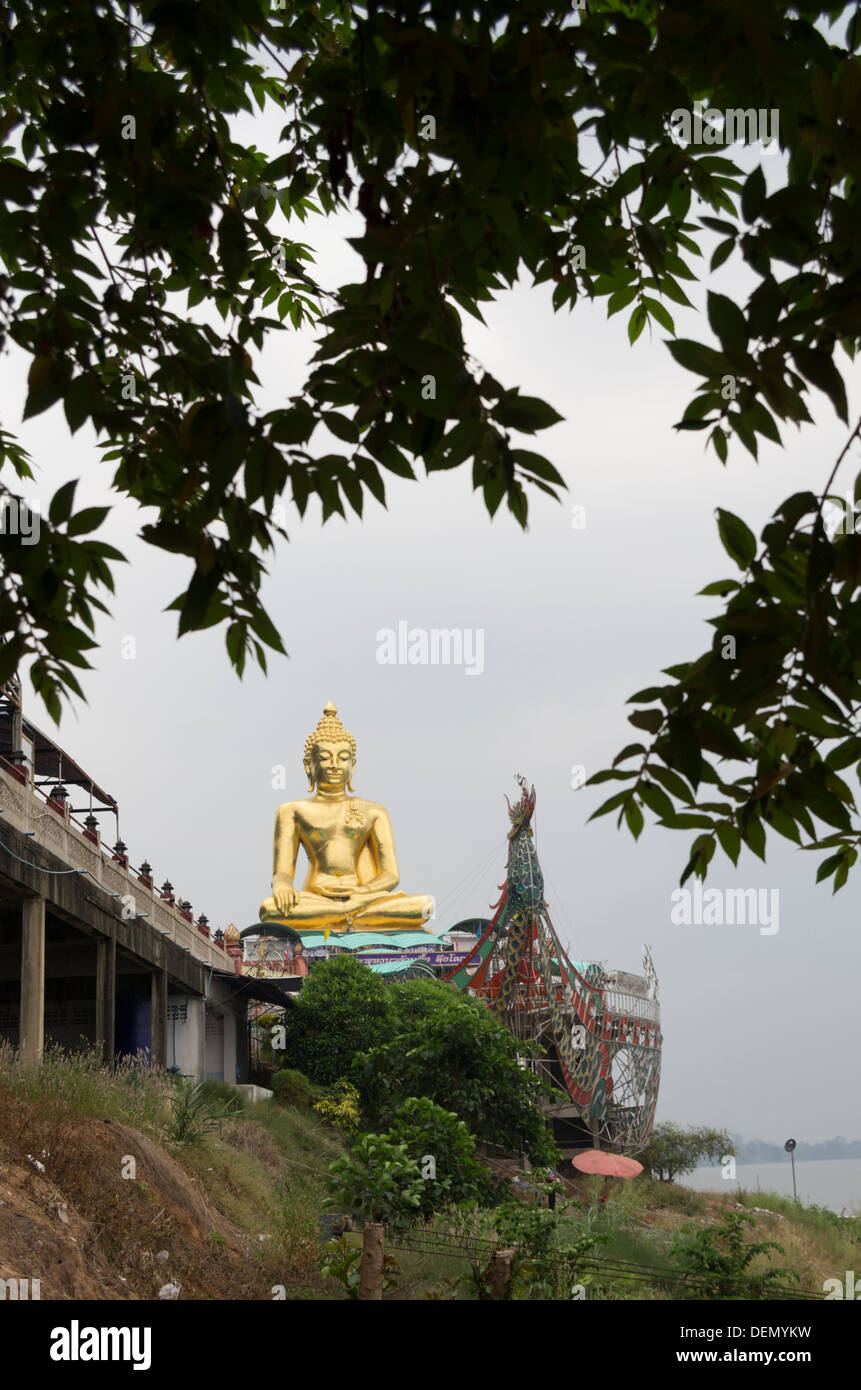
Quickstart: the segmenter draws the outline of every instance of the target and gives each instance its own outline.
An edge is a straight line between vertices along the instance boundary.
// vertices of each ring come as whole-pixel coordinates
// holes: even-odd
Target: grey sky
[[[553,402],[566,421],[536,439],[565,475],[571,491],[561,507],[535,492],[526,535],[505,512],[490,522],[463,469],[411,485],[387,474],[388,511],[368,499],[366,517],[320,523],[314,504],[304,523],[288,509],[289,544],[279,552],[264,594],[291,658],[272,658],[268,682],[254,669],[237,682],[217,630],[175,640],[176,616],[161,611],[187,581],[185,565],[138,542],[136,509],[120,501],[99,534],[129,554],[86,688],[89,704],[64,717],[59,740],[121,804],[121,830],[135,865],[145,858],[217,926],[251,924],[269,887],[272,822],[278,801],[303,795],[302,744],[330,698],[358,742],[357,790],[392,812],[404,891],[432,893],[441,904],[440,926],[487,910],[501,879],[507,820],[503,794],[514,795],[513,773],[522,771],[537,787],[536,831],[551,913],[570,952],[639,971],[643,942],[650,943],[661,983],[665,1044],[658,1118],[726,1126],[750,1136],[809,1140],[861,1134],[857,1087],[857,882],[836,896],[813,883],[817,859],[770,837],[767,867],[744,851],[737,870],[717,855],[707,886],[780,889],[780,930],[766,937],[754,926],[674,926],[669,905],[693,834],[647,829],[637,845],[608,818],[586,827],[586,818],[614,786],[573,791],[571,766],[597,771],[634,737],[623,702],[668,665],[700,654],[711,638],[704,621],[720,604],[694,595],[706,583],[734,572],[717,539],[713,508],[736,510],[758,531],[774,504],[797,489],[822,485],[846,435],[824,398],[812,401],[818,427],[787,433],[785,451],[764,443],[759,465],[734,445],[726,470],[702,450],[704,436],[671,431],[698,380],[672,363],[660,330],[628,348],[625,312],[607,323],[603,304],[554,315],[546,286],[515,290],[486,311],[487,331],[469,320],[469,346],[498,379]],[[63,480],[80,475],[78,505],[103,499],[108,479],[87,426],[71,440],[59,405],[21,428],[21,437],[43,470],[36,494],[47,500]],[[456,667],[378,665],[376,633],[403,620],[411,626],[483,629],[486,669],[475,677]],[[275,336],[263,354],[261,403],[267,406],[300,389],[311,340],[288,332]],[[296,227],[295,237],[320,245],[322,278],[333,286],[359,263],[343,240],[355,227],[344,218],[320,230]],[[6,400],[22,401],[26,364],[18,354],[5,360]],[[746,282],[732,261],[712,283],[724,292],[744,299]],[[672,307],[681,336],[705,337],[705,323]],[[453,890],[491,854],[496,858],[466,893]],[[571,529],[571,503],[586,506],[586,530]],[[47,730],[49,718],[30,695],[27,713]],[[287,791],[272,789],[272,769],[287,766]],[[136,660],[122,659],[121,640],[136,637]]]

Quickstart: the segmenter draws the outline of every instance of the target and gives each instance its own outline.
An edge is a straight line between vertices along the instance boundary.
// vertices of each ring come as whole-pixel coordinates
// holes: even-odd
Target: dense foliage
[[[199,0],[193,4],[8,0],[0,21],[0,334],[30,357],[25,418],[61,404],[71,430],[93,425],[118,493],[151,510],[140,534],[156,547],[188,557],[189,584],[175,601],[181,632],[222,623],[233,666],[283,645],[258,596],[265,562],[288,517],[319,497],[324,518],[385,498],[384,472],[406,477],[467,464],[491,514],[503,501],[524,525],[530,485],[557,495],[560,473],[521,439],[560,420],[555,408],[493,378],[465,348],[463,319],[518,279],[551,285],[554,309],[602,297],[611,316],[626,310],[628,339],[660,328],[675,359],[698,383],[678,428],[702,432],[722,460],[734,440],[755,456],[761,439],[782,443],[779,425],[810,422],[810,395],[821,392],[847,424],[847,445],[831,472],[782,504],[758,543],[742,519],[720,513],[720,534],[742,577],[715,581],[705,592],[727,600],[704,656],[668,667],[669,684],[641,691],[633,721],[651,740],[628,747],[605,774],[627,784],[606,806],[638,836],[647,808],[667,827],[698,830],[685,873],[704,876],[717,844],[735,861],[743,844],[762,857],[768,830],[829,854],[818,871],[841,886],[857,856],[857,806],[842,769],[861,765],[861,631],[857,619],[861,547],[853,524],[834,536],[826,522],[829,493],[853,441],[843,375],[861,336],[861,247],[857,235],[861,139],[861,27],[857,7],[781,0],[734,6],[719,0],[590,0],[588,7],[535,0],[425,0],[352,6],[344,0]],[[78,681],[119,552],[94,536],[104,509],[74,510],[74,479],[45,506],[37,542],[3,526],[0,680],[33,655],[33,680],[53,715]],[[303,389],[268,411],[259,407],[257,370],[264,341],[306,322],[319,329],[319,349]],[[302,229],[310,213],[352,209],[365,222],[353,242],[365,275],[333,289],[318,284]],[[3,505],[15,508],[32,463],[4,419],[0,424]],[[684,305],[702,277],[711,343],[676,337],[671,306]],[[277,116],[278,148],[267,153],[235,136],[236,117],[257,111]],[[723,265],[742,263],[753,287],[744,304],[717,288]],[[728,148],[738,136],[749,146],[740,165]]]
[[[302,989],[285,1015],[285,1057],[317,1085],[328,1086],[349,1075],[354,1056],[393,1036],[394,1018],[391,997],[383,980],[360,962],[345,954],[315,966],[306,979]]]
[[[330,1164],[327,1182],[331,1205],[363,1221],[395,1223],[412,1221],[417,1216],[422,1196],[422,1182],[419,1165],[408,1153],[406,1145],[379,1134],[363,1133],[357,1136],[348,1154]]]
[[[416,982],[418,1006],[412,1019],[407,1016],[408,985],[403,986],[402,1009],[397,1035],[389,1041],[381,1041],[354,1062],[354,1073],[362,1092],[367,1121],[376,1129],[385,1129],[404,1100],[411,1096],[423,1096],[457,1115],[480,1140],[500,1145],[510,1151],[525,1153],[535,1164],[552,1164],[559,1158],[537,1105],[543,1089],[530,1071],[521,1067],[517,1057],[530,1045],[518,1042],[483,1004],[457,992],[443,982]]]
[[[423,1182],[418,1214],[426,1219],[453,1204],[472,1201],[482,1206],[492,1205],[507,1194],[509,1185],[505,1179],[493,1176],[488,1168],[477,1159],[475,1137],[471,1135],[465,1122],[455,1114],[423,1096],[406,1100],[397,1110],[387,1132],[387,1137],[406,1146],[408,1154],[420,1164]]]
[[[553,1163],[556,1155],[537,1105],[542,1089],[531,1073],[519,1066],[517,1045],[509,1032],[484,1006],[458,993],[443,982],[424,980],[388,985],[354,957],[343,955],[315,966],[286,1016],[285,1056],[316,1085],[332,1086],[343,1078],[355,1083],[360,1095],[364,1128],[385,1133],[410,1097],[422,1097],[465,1122],[467,1131],[481,1142],[496,1143],[529,1155],[535,1162]]]

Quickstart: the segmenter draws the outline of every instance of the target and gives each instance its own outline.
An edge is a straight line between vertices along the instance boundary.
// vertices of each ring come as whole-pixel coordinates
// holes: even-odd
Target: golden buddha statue
[[[385,807],[351,794],[356,758],[356,740],[344,728],[332,703],[328,703],[314,732],[306,739],[304,765],[308,780],[309,799],[283,803],[278,809],[275,821],[272,896],[263,901],[259,915],[262,921],[280,921],[300,931],[400,930],[421,928],[434,912],[433,898],[394,892],[400,880],[391,825]],[[299,847],[307,854],[309,869],[301,892],[293,886]]]

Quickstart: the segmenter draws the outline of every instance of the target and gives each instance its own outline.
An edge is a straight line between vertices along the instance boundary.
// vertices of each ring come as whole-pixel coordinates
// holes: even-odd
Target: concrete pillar
[[[188,1040],[186,1049],[183,1054],[183,1059],[180,1063],[181,1070],[192,1074],[196,1083],[206,1080],[206,1011],[204,998],[188,997],[187,1004],[187,1021],[185,1025],[188,1031]]]
[[[115,1004],[116,982],[116,943],[114,937],[98,939],[96,951],[96,1043],[101,1047],[104,1065],[113,1065],[115,1052]]]
[[[175,1008],[179,1017],[168,1020],[168,1065],[175,1065],[180,1073],[194,1078],[196,1083],[205,1079],[205,1025],[203,1000],[178,993],[168,992],[168,1010]]]
[[[223,1073],[224,1081],[231,1084],[236,1082],[238,1078],[237,1031],[237,1017],[232,1011],[225,1010],[223,1024]]]
[[[242,1083],[250,1083],[251,1060],[250,1033],[247,1010],[237,1014],[236,1035],[236,1050],[237,1072],[236,1081]]]
[[[20,995],[20,1046],[22,1057],[27,1060],[38,1061],[42,1059],[44,1044],[45,920],[45,900],[36,897],[24,899],[22,910],[21,984]]]
[[[167,1065],[167,992],[168,976],[165,970],[156,969],[151,972],[151,1065],[156,1068],[165,1069]]]

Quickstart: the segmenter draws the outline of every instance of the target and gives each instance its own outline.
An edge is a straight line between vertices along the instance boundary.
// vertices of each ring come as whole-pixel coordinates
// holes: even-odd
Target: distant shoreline
[[[796,1165],[807,1162],[861,1162],[861,1150],[858,1154],[822,1155],[806,1153],[800,1154],[796,1149],[795,1158]],[[742,1155],[736,1152],[734,1156],[738,1165],[748,1166],[784,1164],[791,1169],[791,1160],[789,1154],[783,1154],[779,1157],[761,1157],[753,1158]],[[698,1165],[698,1169],[710,1168],[720,1170],[721,1166],[720,1159],[712,1162]]]
[[[861,1158],[829,1159],[798,1159],[796,1154],[795,1175],[798,1199],[801,1206],[825,1206],[836,1213],[861,1213]],[[720,1165],[702,1165],[691,1173],[677,1179],[678,1184],[699,1191],[745,1192],[752,1195],[769,1192],[793,1200],[792,1166],[787,1155],[781,1160],[770,1162],[736,1162],[734,1178],[727,1179],[721,1176],[723,1170]]]

